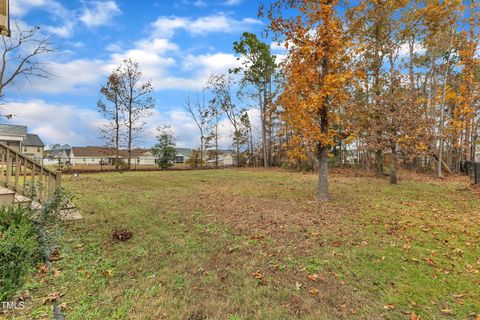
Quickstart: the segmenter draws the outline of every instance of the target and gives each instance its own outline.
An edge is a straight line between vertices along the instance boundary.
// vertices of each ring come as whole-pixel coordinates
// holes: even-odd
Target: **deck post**
[[[61,187],[61,177],[62,173],[61,171],[57,171],[56,174],[56,189]]]

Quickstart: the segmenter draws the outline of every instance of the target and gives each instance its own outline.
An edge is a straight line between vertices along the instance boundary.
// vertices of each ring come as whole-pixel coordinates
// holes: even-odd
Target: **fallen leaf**
[[[441,313],[445,314],[446,315],[453,315],[453,311],[451,309],[445,308],[446,309],[441,309]]]
[[[412,312],[410,316],[410,320],[419,320],[421,319],[419,315],[418,317],[415,313],[416,312]]]
[[[106,269],[102,271],[102,275],[104,275],[106,277],[112,277],[113,272],[114,271],[110,269]]]
[[[58,250],[54,250],[51,255],[50,257],[50,261],[58,261],[60,259],[60,255]]]
[[[309,274],[307,277],[308,280],[312,281],[316,281],[318,278],[318,274]]]
[[[44,304],[57,301],[60,297],[60,293],[59,292],[56,292],[48,294],[46,298],[44,298],[43,303]]]
[[[39,267],[37,273],[37,275],[42,275],[46,273],[48,269],[48,266],[46,264],[42,263]]]
[[[392,310],[396,307],[392,304],[388,304],[384,306],[384,309],[388,310]]]
[[[310,294],[310,295],[314,296],[318,296],[319,292],[319,290],[315,288],[311,288],[309,292]]]
[[[263,275],[260,271],[261,270],[257,270],[253,275],[253,276],[260,284],[265,285],[266,283],[266,282]]]

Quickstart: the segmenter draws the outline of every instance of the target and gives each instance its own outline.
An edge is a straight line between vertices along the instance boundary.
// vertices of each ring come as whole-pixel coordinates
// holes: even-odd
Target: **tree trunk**
[[[262,91],[262,82],[259,82],[258,91],[260,107],[261,117],[262,142],[262,147],[263,163],[265,168],[268,167],[267,149],[266,132],[266,117],[265,102],[264,97]]]
[[[379,150],[375,152],[376,170],[376,176],[379,177],[383,177],[383,155],[381,150]]]
[[[239,167],[240,163],[239,164],[240,154],[240,149],[238,141],[236,143],[236,158],[237,158],[235,162],[236,163],[236,167]]]
[[[201,137],[200,154],[200,167],[203,168],[203,162],[204,142],[203,133],[201,130]]]
[[[116,153],[115,158],[115,169],[118,170],[119,168],[118,161],[119,163],[119,147],[120,131],[119,116],[119,112],[118,101],[116,97],[115,100],[115,113],[116,111],[115,118],[115,124],[116,128],[115,137],[115,149]]]
[[[442,91],[442,97],[440,114],[439,127],[439,138],[438,155],[436,171],[436,178],[443,178],[442,170],[443,154],[443,145],[444,141],[443,136],[445,117],[445,105],[447,88],[447,84],[448,74],[450,66],[451,52],[453,46],[454,28],[454,24],[452,24],[451,28],[449,49],[447,57],[445,73],[444,74],[444,81]]]
[[[132,145],[132,115],[130,110],[129,114],[129,118],[128,139],[128,160],[127,162],[128,166],[127,166],[129,171],[131,168],[131,163]]]
[[[329,200],[330,196],[329,194],[328,171],[328,161],[327,163],[328,155],[328,150],[326,146],[320,146],[318,154],[319,166],[319,174],[316,193],[316,201],[324,201]]]
[[[397,184],[397,153],[396,146],[394,146],[391,148],[392,152],[391,166],[390,177],[390,183],[393,184]]]
[[[219,154],[218,137],[218,121],[215,126],[215,162],[217,168],[218,166],[218,158]]]

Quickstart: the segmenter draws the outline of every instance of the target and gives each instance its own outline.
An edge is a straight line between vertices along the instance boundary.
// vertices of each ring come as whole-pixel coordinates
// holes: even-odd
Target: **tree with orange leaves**
[[[279,97],[278,103],[281,107],[281,115],[287,128],[296,134],[289,140],[291,148],[290,156],[300,158],[304,157],[309,152],[315,151],[319,162],[319,176],[316,194],[316,199],[320,201],[329,199],[329,194],[327,161],[329,148],[332,144],[335,136],[334,124],[337,120],[337,111],[348,99],[348,92],[345,88],[351,76],[351,72],[346,67],[349,61],[348,53],[350,42],[347,38],[338,12],[339,0],[300,1],[282,0],[275,0],[267,7],[260,10],[261,15],[266,15],[270,21],[268,28],[277,36],[277,40],[286,42],[288,52],[284,70],[285,79],[283,85],[283,91]]]

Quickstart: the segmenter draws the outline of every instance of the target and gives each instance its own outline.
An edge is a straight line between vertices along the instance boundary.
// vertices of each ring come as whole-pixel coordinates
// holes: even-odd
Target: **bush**
[[[43,256],[38,231],[32,219],[33,210],[27,207],[3,206],[0,210],[0,301],[4,301],[12,296],[23,285],[26,275],[33,271],[41,261]]]
[[[26,206],[4,206],[0,207],[0,301],[4,301],[12,297],[22,286],[28,274],[32,273],[41,262],[48,262],[54,250],[58,231],[58,225],[60,209],[64,207],[72,197],[59,187],[43,204],[41,210],[35,210]]]

